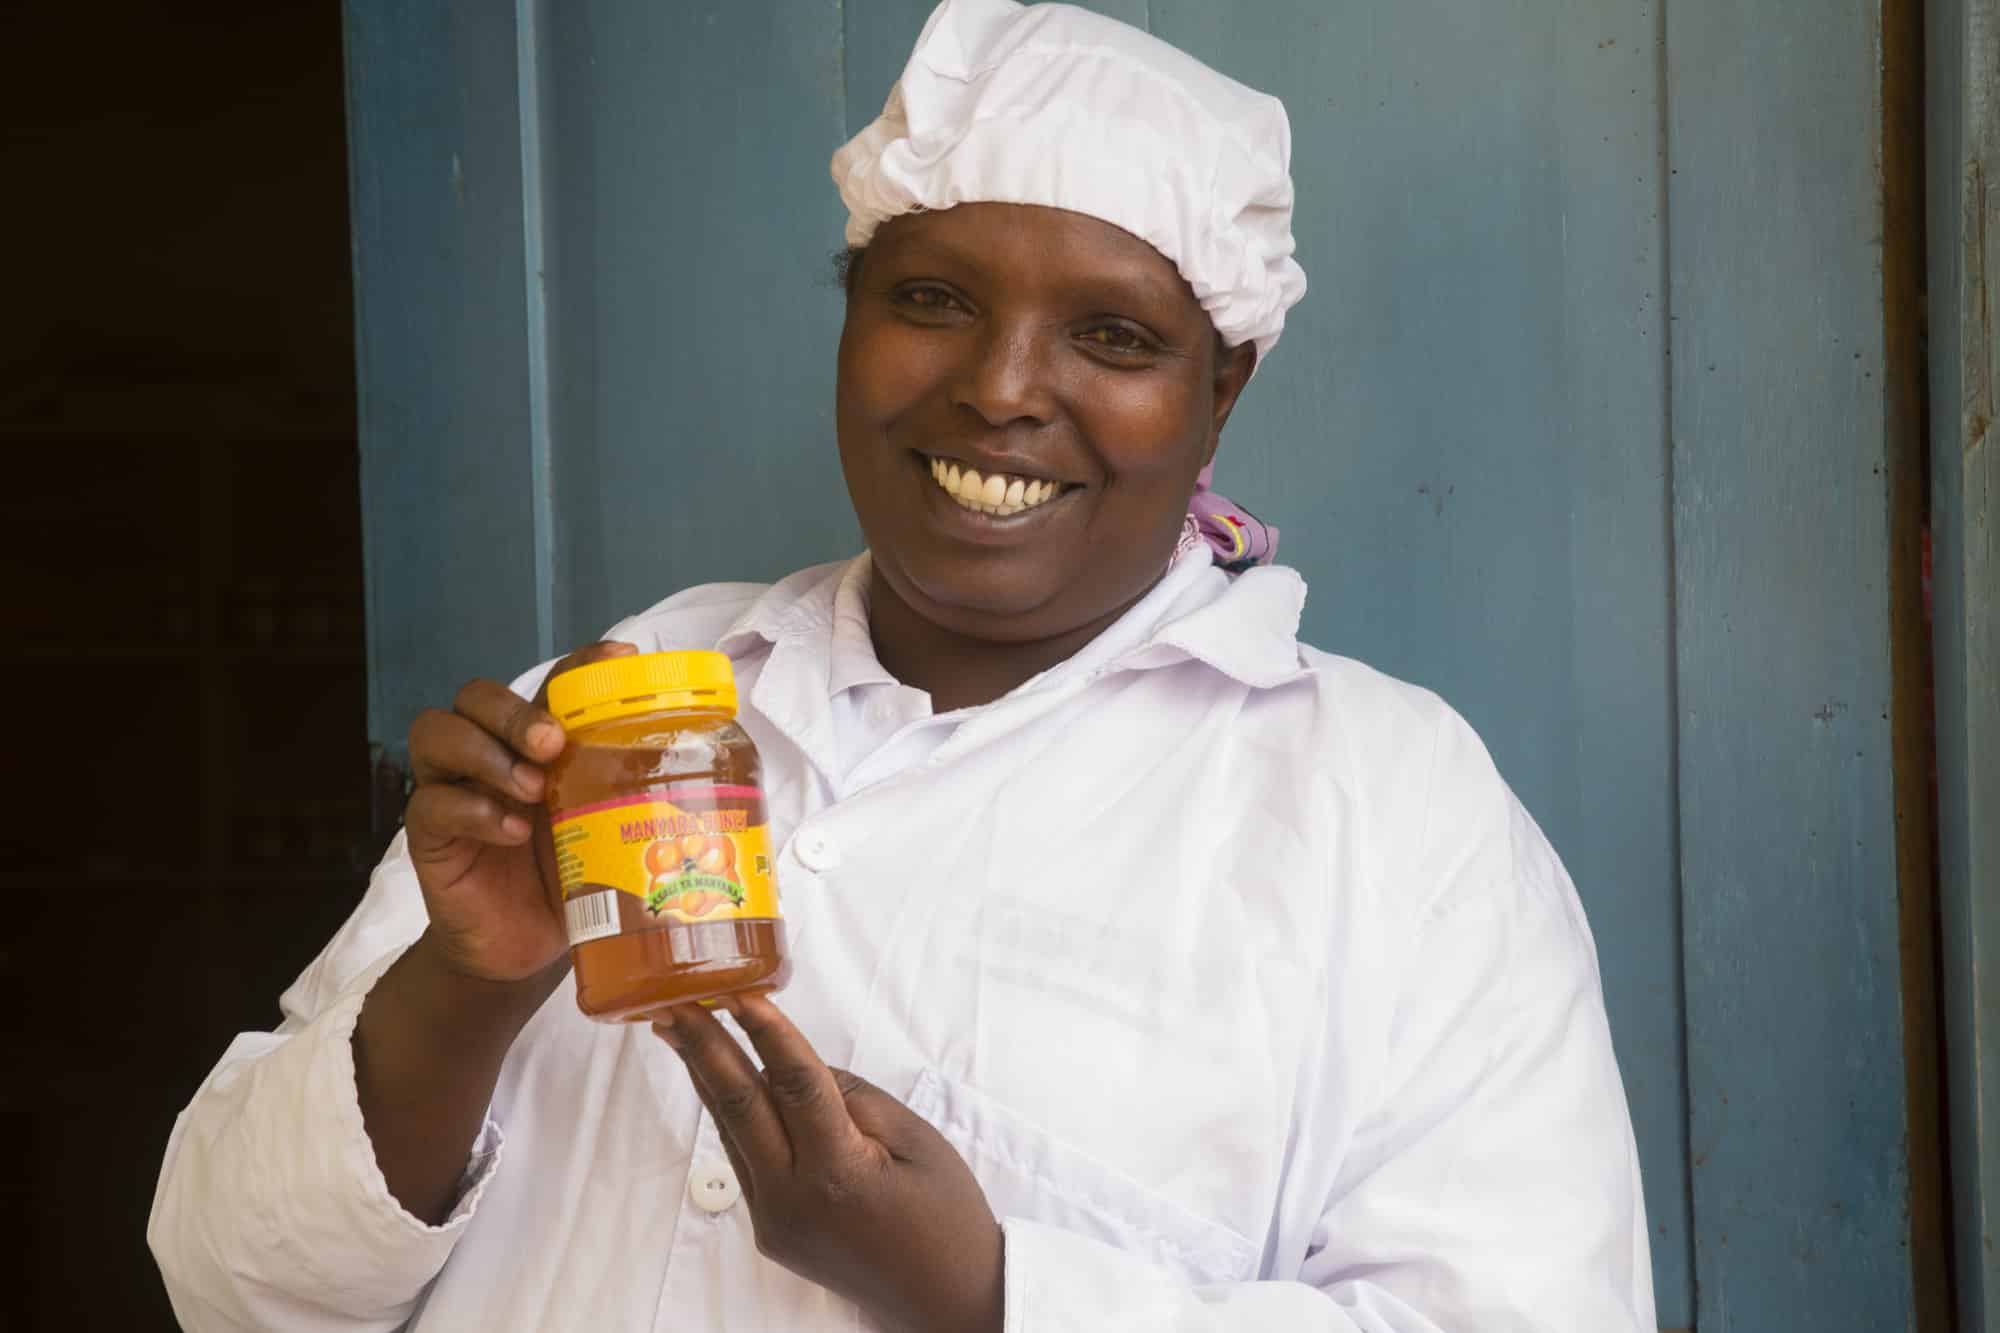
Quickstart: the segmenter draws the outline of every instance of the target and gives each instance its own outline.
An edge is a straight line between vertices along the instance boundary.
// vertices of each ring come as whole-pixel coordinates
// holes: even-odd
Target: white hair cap
[[[1289,123],[1281,102],[1233,81],[1152,35],[1097,14],[1063,4],[1022,5],[1011,0],[946,0],[932,13],[880,117],[835,153],[830,169],[849,213],[846,243],[864,247],[883,221],[911,211],[946,209],[965,202],[1001,202],[1049,206],[1097,217],[1145,240],[1174,262],[1228,345],[1255,341],[1260,365],[1280,336],[1286,311],[1303,296],[1307,280],[1293,256]]]

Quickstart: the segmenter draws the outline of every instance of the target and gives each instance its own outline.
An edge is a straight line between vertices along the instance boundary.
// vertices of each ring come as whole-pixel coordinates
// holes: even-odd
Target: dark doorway
[[[236,1032],[275,1026],[278,996],[356,902],[370,861],[362,580],[339,6],[232,2],[183,6],[7,6],[0,19],[0,133],[5,135],[7,271],[0,334],[0,427],[9,475],[0,492],[0,556],[11,606],[3,688],[13,705],[14,805],[0,832],[0,877],[15,908],[0,968],[21,1033],[1,1103],[11,1199],[25,1228],[9,1251],[19,1270],[0,1292],[0,1324],[11,1328],[150,1329],[175,1326],[143,1238],[154,1182],[174,1117]]]

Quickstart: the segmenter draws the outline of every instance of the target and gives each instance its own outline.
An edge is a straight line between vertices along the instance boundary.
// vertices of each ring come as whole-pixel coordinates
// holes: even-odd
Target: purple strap
[[[1239,573],[1255,565],[1267,563],[1275,556],[1279,537],[1279,530],[1250,514],[1240,506],[1211,490],[1212,464],[1199,473],[1176,556],[1205,541],[1214,553],[1215,562],[1229,573]]]

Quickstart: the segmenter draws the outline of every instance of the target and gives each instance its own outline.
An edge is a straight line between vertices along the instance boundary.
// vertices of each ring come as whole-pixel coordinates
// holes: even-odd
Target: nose
[[[967,340],[965,360],[958,369],[952,389],[952,401],[978,415],[987,426],[998,429],[1017,424],[1040,425],[1051,419],[1055,406],[1050,335],[1022,321],[993,321],[988,322],[977,338]]]

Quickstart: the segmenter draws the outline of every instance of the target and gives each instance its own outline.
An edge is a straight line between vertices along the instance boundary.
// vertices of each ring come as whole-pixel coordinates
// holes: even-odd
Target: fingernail
[[[562,741],[563,731],[559,725],[550,721],[542,721],[534,724],[528,732],[528,740],[532,747],[539,751],[546,751]]]
[[[501,824],[502,831],[509,836],[518,838],[527,836],[532,829],[525,818],[517,814],[509,813],[503,817]]]
[[[512,768],[511,775],[516,791],[526,799],[538,799],[542,793],[542,774],[540,768],[524,763],[517,763]]]
[[[677,1021],[671,1009],[656,1014],[652,1020],[653,1030],[664,1042],[677,1051],[681,1048],[682,1040],[677,1028]]]

